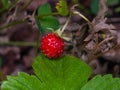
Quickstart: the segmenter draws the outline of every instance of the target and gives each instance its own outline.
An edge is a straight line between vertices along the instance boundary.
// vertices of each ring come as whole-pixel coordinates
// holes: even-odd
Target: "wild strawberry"
[[[56,58],[60,57],[64,50],[64,43],[63,39],[58,36],[57,35],[53,33],[50,33],[46,35],[42,38],[41,42],[41,46],[40,47],[43,53],[49,58]]]

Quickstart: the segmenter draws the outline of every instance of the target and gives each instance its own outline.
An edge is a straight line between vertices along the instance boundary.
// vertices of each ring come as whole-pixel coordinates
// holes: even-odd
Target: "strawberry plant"
[[[112,78],[112,76],[111,75],[107,75],[103,76],[99,75],[95,76],[94,78],[89,81],[90,76],[91,72],[91,68],[84,62],[73,56],[62,56],[61,58],[55,59],[48,59],[45,55],[41,54],[41,55],[35,58],[35,61],[32,66],[35,72],[35,75],[31,75],[21,72],[19,72],[18,76],[8,76],[8,80],[3,82],[2,86],[2,90],[102,90],[119,90],[120,88],[120,79],[118,78]]]
[[[91,77],[92,71],[91,67],[85,62],[81,59],[85,59],[88,63],[101,55],[102,55],[109,51],[117,47],[116,36],[116,32],[112,29],[116,29],[112,25],[106,24],[106,20],[105,15],[107,8],[105,5],[105,0],[101,0],[99,4],[103,4],[104,1],[104,7],[100,8],[100,10],[98,14],[93,21],[91,21],[81,13],[75,9],[79,5],[74,5],[69,9],[67,8],[69,8],[66,1],[64,0],[60,0],[56,5],[56,11],[58,12],[52,12],[52,10],[50,4],[46,3],[42,5],[38,8],[37,15],[36,17],[35,15],[35,20],[39,30],[38,38],[41,34],[41,40],[38,39],[36,48],[40,47],[40,54],[36,57],[34,63],[33,61],[32,67],[34,71],[34,75],[30,75],[26,73],[22,72],[18,72],[18,76],[8,76],[6,81],[3,81],[1,86],[2,90],[120,90],[120,79],[118,78],[113,78],[111,74],[105,75],[97,75],[93,77]],[[78,15],[78,16],[86,21],[81,27],[78,33],[81,35],[72,36],[68,35],[65,31],[67,27],[70,23],[71,19],[74,15]],[[65,23],[61,29],[59,21],[54,15],[59,15],[63,17],[68,15],[68,17]],[[75,51],[71,53],[72,50],[75,49]],[[69,32],[73,34],[75,33],[73,32]],[[83,58],[83,54],[84,56],[86,58]],[[75,42],[74,44],[72,43]]]

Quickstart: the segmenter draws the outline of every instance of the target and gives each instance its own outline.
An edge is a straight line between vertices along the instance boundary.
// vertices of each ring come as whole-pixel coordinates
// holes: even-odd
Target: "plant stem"
[[[76,14],[80,16],[81,17],[90,24],[92,23],[83,15],[79,12],[77,11],[73,11],[73,14]]]
[[[26,20],[19,20],[21,21],[16,21],[8,24],[6,25],[1,26],[0,29],[1,30],[2,30],[9,27],[20,24],[25,23],[28,21]]]
[[[40,31],[38,31],[38,33],[36,45],[36,57],[38,55],[38,51],[40,43]]]
[[[71,15],[70,15],[65,23],[65,24],[61,30],[60,32],[60,36],[61,36],[67,26],[70,21]]]
[[[21,7],[21,10],[23,10],[28,6],[30,5],[33,0],[29,0],[24,4],[25,5]]]
[[[26,20],[21,20],[12,22],[8,24],[4,25],[0,27],[0,30],[2,30],[6,28],[20,24],[29,22],[25,19]],[[51,14],[46,14],[38,16],[35,16],[35,19],[40,19],[41,17],[53,15],[57,15],[59,13],[56,12]]]
[[[1,45],[5,45],[8,46],[6,45],[15,46],[33,46],[33,47],[37,45],[33,42],[15,42],[11,41],[9,42],[0,42],[0,47]]]

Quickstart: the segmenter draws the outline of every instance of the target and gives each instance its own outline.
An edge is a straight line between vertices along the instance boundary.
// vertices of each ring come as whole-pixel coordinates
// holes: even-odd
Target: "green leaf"
[[[92,0],[91,7],[90,5],[92,13],[96,15],[98,13],[99,9],[99,0]]]
[[[96,76],[91,80],[84,86],[83,87],[81,90],[120,90],[120,78],[112,78],[112,76],[110,75],[104,75],[103,77],[99,75]]]
[[[119,0],[107,0],[107,4],[110,5],[112,5],[119,4]]]
[[[45,56],[41,54],[40,56],[36,58],[35,62],[33,63],[33,67],[37,76],[42,82],[46,83],[46,84],[50,89],[51,90],[79,90],[87,81],[91,73],[91,68],[85,63],[77,58],[76,58],[72,56],[65,56],[58,59],[51,59],[51,60],[46,57]]]
[[[84,62],[80,60],[79,59],[72,56],[64,56],[58,59],[49,59],[42,54],[36,58],[34,63],[33,64],[33,68],[35,71],[36,77],[35,75],[31,75],[31,76],[25,73],[20,72],[18,75],[19,76],[8,76],[8,80],[3,82],[2,85],[2,90],[80,90],[81,87],[86,84],[91,73],[91,68]]]
[[[18,76],[10,76],[6,77],[8,78],[8,81],[4,81],[2,84],[2,90],[47,90],[48,89],[45,85],[45,84],[40,81],[36,76],[31,75],[31,76],[25,73],[21,72],[19,72]],[[43,88],[46,87],[46,89]]]
[[[92,13],[96,15],[98,13],[99,9],[99,1],[101,0],[92,0],[91,7],[90,5]],[[119,4],[119,0],[107,0],[107,5],[114,5]]]
[[[56,8],[59,14],[63,16],[67,16],[69,14],[69,10],[67,4],[68,3],[64,0],[59,0],[59,1],[56,6]]]
[[[38,27],[41,32],[46,32],[50,30],[47,28],[53,28],[51,29],[56,30],[58,29],[60,24],[58,20],[58,19],[55,18],[52,14],[52,12],[50,4],[47,3],[43,4],[43,5],[39,7],[38,11],[38,15],[39,19],[38,17],[36,21],[38,26]]]
[[[38,15],[40,16],[45,15],[52,14],[52,12],[51,7],[49,3],[46,3],[42,5],[38,8]]]
[[[18,75],[19,76],[8,76],[8,80],[3,82],[2,85],[2,90],[120,90],[120,78],[112,78],[112,75],[103,75],[105,76],[98,75],[96,76],[87,83],[89,77],[91,72],[91,68],[84,62],[75,57],[71,56],[64,56],[58,59],[49,59],[42,54],[40,56],[36,57],[34,64],[33,62],[33,67],[35,71],[36,76],[34,75],[29,75],[25,73],[20,72]]]
[[[2,6],[2,8],[0,8],[0,13],[1,13],[6,10],[9,9],[10,5],[11,7],[11,2],[8,0],[1,0]]]
[[[47,86],[45,86],[45,84],[40,81],[36,76],[32,75],[31,76],[25,73],[21,72],[19,72],[18,76],[8,76],[8,81],[4,81],[2,85],[2,90],[48,90]]]
[[[10,1],[8,0],[2,0],[3,7],[4,9],[8,9],[10,6]]]
[[[53,30],[57,30],[59,27],[59,22],[55,17],[51,16],[46,16],[48,17],[44,17],[39,20],[39,22],[41,25],[42,30],[50,31],[51,30],[47,28],[52,28]]]

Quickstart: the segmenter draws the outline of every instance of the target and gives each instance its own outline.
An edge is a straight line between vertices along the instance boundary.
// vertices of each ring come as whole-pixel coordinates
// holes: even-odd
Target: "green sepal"
[[[57,18],[56,18],[51,14],[53,13],[51,9],[51,7],[49,3],[46,3],[42,5],[38,8],[38,13],[37,11],[38,15],[38,18],[37,16],[36,21],[38,28],[42,33],[49,32],[49,29],[47,28],[52,28],[53,30],[57,30],[59,28],[60,24]]]
[[[61,16],[67,16],[69,13],[69,11],[67,3],[65,0],[59,0],[59,1],[56,6],[56,8],[58,12]]]

